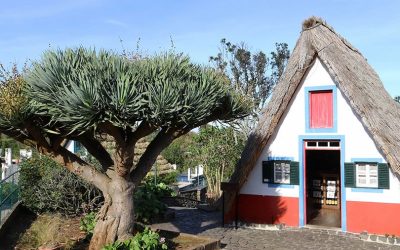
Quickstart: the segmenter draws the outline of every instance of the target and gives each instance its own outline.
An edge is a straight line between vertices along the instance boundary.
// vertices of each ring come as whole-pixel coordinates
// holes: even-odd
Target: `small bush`
[[[103,199],[101,192],[97,188],[86,182],[67,170],[50,158],[45,156],[35,156],[21,164],[20,178],[19,182],[21,189],[21,198],[25,206],[37,213],[50,212],[56,212],[65,215],[79,215],[85,212],[96,210],[100,205]]]
[[[168,249],[164,238],[160,238],[159,234],[155,232],[150,230],[149,228],[145,228],[143,232],[139,232],[132,238],[125,241],[118,241],[112,244],[106,246],[101,250],[140,250],[144,249],[149,250],[161,250]]]
[[[90,212],[90,213],[84,216],[80,221],[80,230],[81,230],[87,233],[85,234],[90,237],[94,234],[93,233],[96,223],[96,213],[92,212]]]
[[[174,172],[166,173],[168,174],[157,175],[157,183],[163,183],[167,185],[169,185],[173,184],[177,182],[178,172],[176,171],[172,171]],[[145,182],[150,183],[155,183],[155,176],[153,175],[147,175],[145,179]]]
[[[150,183],[146,183],[146,184],[140,187],[136,192],[134,196],[135,208],[135,214],[138,221],[145,223],[149,223],[163,216],[167,209],[167,207],[161,200],[162,197],[167,197],[173,195],[173,190],[166,185],[162,183],[155,185]]]
[[[7,198],[6,204],[9,204],[8,203],[12,204],[13,200],[17,200],[18,194],[18,185],[11,182],[3,182],[0,186],[0,203],[4,201]]]

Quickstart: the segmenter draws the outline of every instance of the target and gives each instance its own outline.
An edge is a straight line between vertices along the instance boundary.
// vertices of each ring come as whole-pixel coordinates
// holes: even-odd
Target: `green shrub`
[[[167,209],[167,207],[161,200],[162,197],[167,197],[173,195],[173,190],[166,185],[162,183],[155,185],[150,183],[146,183],[146,184],[138,188],[134,196],[135,208],[135,214],[138,221],[145,223],[149,223],[163,216]]]
[[[1,202],[8,197],[10,198],[12,198],[8,196],[12,194],[18,195],[18,185],[11,182],[4,182],[0,184],[0,202]]]
[[[164,238],[160,238],[159,234],[155,232],[150,230],[149,228],[145,228],[143,232],[139,232],[132,238],[125,241],[118,241],[112,244],[106,246],[101,250],[143,250],[143,249],[147,250],[151,250],[168,249]]]
[[[171,187],[170,187],[164,183],[160,183],[156,185],[155,185],[151,183],[150,184],[146,184],[145,189],[150,192],[153,192],[157,197],[158,198],[169,197],[174,196],[176,195]]]
[[[174,171],[169,173],[158,175],[157,176],[157,180],[156,178],[157,183],[163,183],[167,185],[169,185],[173,184],[177,182],[178,172],[176,171]],[[150,183],[155,183],[155,178],[154,174],[150,175],[147,175],[145,179],[145,182]]]
[[[85,234],[90,237],[94,234],[93,233],[96,223],[96,214],[95,212],[91,212],[87,214],[80,220],[80,230],[81,230],[87,233]]]
[[[90,184],[82,180],[78,177],[64,168],[49,157],[37,155],[23,162],[21,166],[20,178],[19,182],[21,190],[21,197],[23,204],[36,213],[51,212],[57,212],[66,215],[76,215],[95,210],[98,208],[103,199],[101,192],[96,188]]]

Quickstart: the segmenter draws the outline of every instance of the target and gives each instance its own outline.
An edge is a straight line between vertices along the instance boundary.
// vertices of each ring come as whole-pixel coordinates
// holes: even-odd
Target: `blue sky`
[[[392,96],[400,95],[400,13],[400,1],[344,0],[242,1],[227,0],[175,1],[123,1],[89,0],[39,1],[15,1],[2,1],[0,12],[1,31],[0,36],[0,62],[8,66],[13,61],[21,64],[29,59],[37,60],[45,49],[73,47],[81,45],[122,51],[121,38],[126,49],[135,50],[139,37],[141,50],[150,53],[169,49],[173,40],[176,50],[189,54],[194,61],[207,64],[209,56],[217,54],[220,38],[226,38],[233,42],[245,42],[254,50],[272,51],[275,42],[286,42],[292,50],[300,32],[301,22],[311,15],[321,16],[343,36],[360,50],[380,76],[387,90]]]

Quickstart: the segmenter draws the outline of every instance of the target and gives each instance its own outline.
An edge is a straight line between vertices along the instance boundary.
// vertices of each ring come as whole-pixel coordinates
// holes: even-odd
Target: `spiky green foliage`
[[[57,123],[70,132],[82,132],[95,127],[100,123],[108,121],[121,128],[134,127],[138,121],[148,121],[152,126],[165,127],[184,127],[203,123],[211,116],[216,115],[216,119],[229,120],[246,115],[249,109],[248,102],[231,90],[225,76],[211,69],[192,64],[187,56],[168,54],[164,54],[140,60],[130,61],[111,52],[80,48],[61,51],[49,51],[45,53],[41,62],[35,63],[27,78],[28,88],[27,94],[38,114],[50,117],[52,124]]]
[[[133,192],[151,168],[160,153],[177,138],[187,133],[194,128],[212,121],[219,120],[227,121],[244,116],[251,110],[248,100],[233,91],[226,76],[212,69],[193,64],[187,56],[172,54],[163,54],[151,57],[130,60],[110,52],[80,48],[45,52],[41,61],[34,64],[27,74],[22,77],[22,81],[6,81],[11,86],[17,86],[17,92],[7,92],[0,88],[0,105],[4,105],[5,109],[0,109],[0,131],[21,142],[36,147],[39,152],[51,157],[70,171],[92,184],[103,192],[105,199],[93,238],[91,248],[100,249],[105,243],[112,243],[111,239],[129,235],[133,229],[134,219]],[[78,140],[98,162],[102,168],[97,168],[86,159],[63,148],[66,140]],[[135,161],[135,145],[140,139],[153,133],[152,141],[137,161]],[[6,100],[20,97],[16,110]],[[106,147],[109,142],[116,148],[111,151]],[[125,211],[117,215],[114,211]],[[109,219],[117,216],[121,219]],[[118,202],[125,198],[126,202]]]

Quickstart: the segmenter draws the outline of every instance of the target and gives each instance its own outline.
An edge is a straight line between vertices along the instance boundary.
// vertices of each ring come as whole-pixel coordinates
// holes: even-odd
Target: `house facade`
[[[400,210],[400,195],[399,164],[396,150],[400,150],[399,131],[400,120],[397,126],[392,124],[400,119],[400,108],[385,91],[378,77],[360,53],[323,21],[312,17],[304,23],[302,33],[290,59],[286,70],[274,93],[256,130],[250,138],[242,155],[242,159],[232,178],[232,182],[238,183],[238,196],[228,197],[226,219],[232,219],[236,216],[240,221],[252,223],[273,224],[283,224],[302,227],[309,225],[338,228],[344,231],[396,235],[400,235],[400,219],[397,215]],[[378,96],[384,101],[372,101]]]

